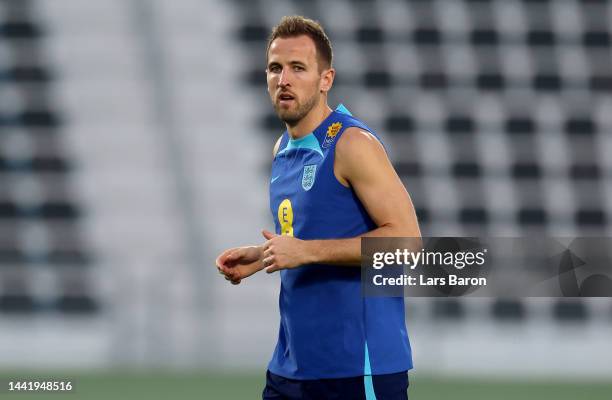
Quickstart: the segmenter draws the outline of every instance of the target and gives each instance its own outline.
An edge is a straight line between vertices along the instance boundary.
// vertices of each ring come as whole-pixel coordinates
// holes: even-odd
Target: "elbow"
[[[416,221],[413,223],[408,222],[404,223],[392,223],[384,224],[380,227],[385,227],[389,231],[387,236],[396,237],[402,237],[413,238],[421,240],[421,233],[418,224]]]
[[[418,224],[400,224],[392,228],[390,236],[402,238],[402,242],[404,247],[413,251],[420,251],[423,247],[423,242],[422,238]]]

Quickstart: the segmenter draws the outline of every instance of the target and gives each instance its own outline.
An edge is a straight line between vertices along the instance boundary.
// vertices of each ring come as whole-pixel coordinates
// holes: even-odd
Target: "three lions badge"
[[[302,180],[302,188],[306,191],[310,190],[313,186],[315,181],[316,171],[317,164],[312,164],[312,165],[308,165],[304,166]]]

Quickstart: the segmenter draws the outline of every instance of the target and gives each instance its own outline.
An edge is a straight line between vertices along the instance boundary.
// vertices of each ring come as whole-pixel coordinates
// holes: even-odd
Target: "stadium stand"
[[[572,235],[609,233],[609,196],[603,178],[611,173],[599,167],[606,164],[603,148],[609,148],[610,119],[606,112],[611,106],[606,83],[611,80],[608,2],[454,1],[401,1],[361,2],[339,1],[347,9],[342,18],[351,20],[342,24],[328,11],[321,20],[330,26],[329,35],[336,44],[338,77],[335,98],[348,102],[357,114],[370,116],[370,124],[384,134],[394,152],[394,159],[406,184],[411,190],[422,221],[422,228],[428,235],[475,232],[489,232],[513,234],[548,231]],[[270,7],[266,1],[261,1],[250,7],[261,12],[245,13],[245,22],[236,35],[249,48],[262,48],[267,32],[277,15],[261,11]],[[316,1],[293,2],[296,12],[319,16],[321,3]],[[257,63],[252,71],[245,71],[249,83],[255,86],[265,84]],[[276,135],[279,129],[268,109],[261,128]],[[450,196],[444,196],[435,189],[441,179],[452,179]],[[383,103],[382,112],[372,112],[370,105]],[[396,15],[409,16],[401,23]],[[429,160],[428,154],[436,154],[437,160]],[[449,232],[448,226],[457,226],[456,232]],[[358,101],[351,95],[360,92]]]
[[[71,179],[72,162],[63,145],[61,111],[54,105],[52,91],[54,77],[44,53],[43,39],[45,31],[29,1],[2,1],[0,5],[0,91],[0,242],[0,312],[11,313],[55,312],[87,315],[98,311],[99,305],[92,291],[88,274],[89,252],[83,241],[79,222],[82,217],[81,208],[74,195]],[[36,292],[38,274],[35,268],[49,268],[57,280],[57,291],[44,295]]]
[[[486,235],[509,236],[544,234],[562,236],[609,235],[612,192],[607,180],[612,172],[608,152],[612,149],[610,83],[612,79],[610,28],[612,5],[606,1],[482,1],[460,0],[439,1],[397,0],[373,1],[294,1],[277,11],[277,2],[262,0],[249,2],[234,0],[235,5],[243,19],[234,36],[253,57],[253,63],[244,67],[244,82],[259,92],[266,84],[261,70],[268,31],[285,12],[312,16],[324,24],[335,47],[336,80],[331,102],[342,102],[383,136],[402,181],[411,193],[424,235]],[[489,303],[492,318],[517,322],[539,314],[528,311],[541,306],[541,301],[501,299]],[[549,314],[557,321],[573,321],[606,315],[588,313],[589,301],[580,300],[556,302],[545,300]],[[461,299],[442,300],[434,301],[430,308],[433,319],[461,320],[482,310]],[[283,129],[269,106],[253,104],[261,111],[260,127],[263,133],[277,136]]]
[[[270,227],[267,193],[270,149],[283,128],[267,101],[265,89],[265,43],[269,30],[283,15],[302,14],[321,20],[335,45],[337,78],[330,103],[342,102],[382,136],[400,176],[412,195],[424,235],[610,235],[612,231],[612,112],[611,1],[451,0],[304,0],[162,1],[0,0],[0,324],[1,365],[77,363],[91,365],[216,366],[262,367],[275,342],[277,278],[259,274],[235,291],[216,275],[211,259],[228,244],[257,243],[260,228]],[[612,328],[609,299],[414,299],[406,301],[412,338],[418,346],[416,367],[441,373],[473,371],[493,364],[487,357],[506,360],[499,371],[567,373],[567,356],[591,353]],[[30,336],[11,317],[42,318],[59,315],[59,323],[45,325],[45,336],[32,328]],[[610,367],[585,363],[584,375],[609,373]],[[26,361],[13,343],[37,344]],[[51,350],[68,342],[79,352],[59,355]],[[534,355],[533,365],[524,366],[524,350]],[[487,354],[470,351],[479,345],[490,350]],[[94,321],[74,328],[74,320]],[[243,341],[245,331],[253,340]]]

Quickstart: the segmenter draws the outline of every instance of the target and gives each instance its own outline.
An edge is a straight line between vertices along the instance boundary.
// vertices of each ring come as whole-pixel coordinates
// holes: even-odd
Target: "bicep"
[[[381,143],[372,135],[364,131],[352,131],[345,142],[346,146],[341,150],[340,159],[342,173],[352,187],[368,213],[377,226],[393,226],[401,236],[413,236],[420,235],[413,204],[407,191],[392,165]]]

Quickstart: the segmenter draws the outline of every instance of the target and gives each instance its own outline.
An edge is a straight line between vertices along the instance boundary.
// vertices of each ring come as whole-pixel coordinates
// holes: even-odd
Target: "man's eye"
[[[301,66],[294,66],[294,70],[297,71],[302,71],[305,69]]]
[[[273,73],[281,72],[280,71],[280,67],[278,66],[273,66],[269,68],[269,71]]]

